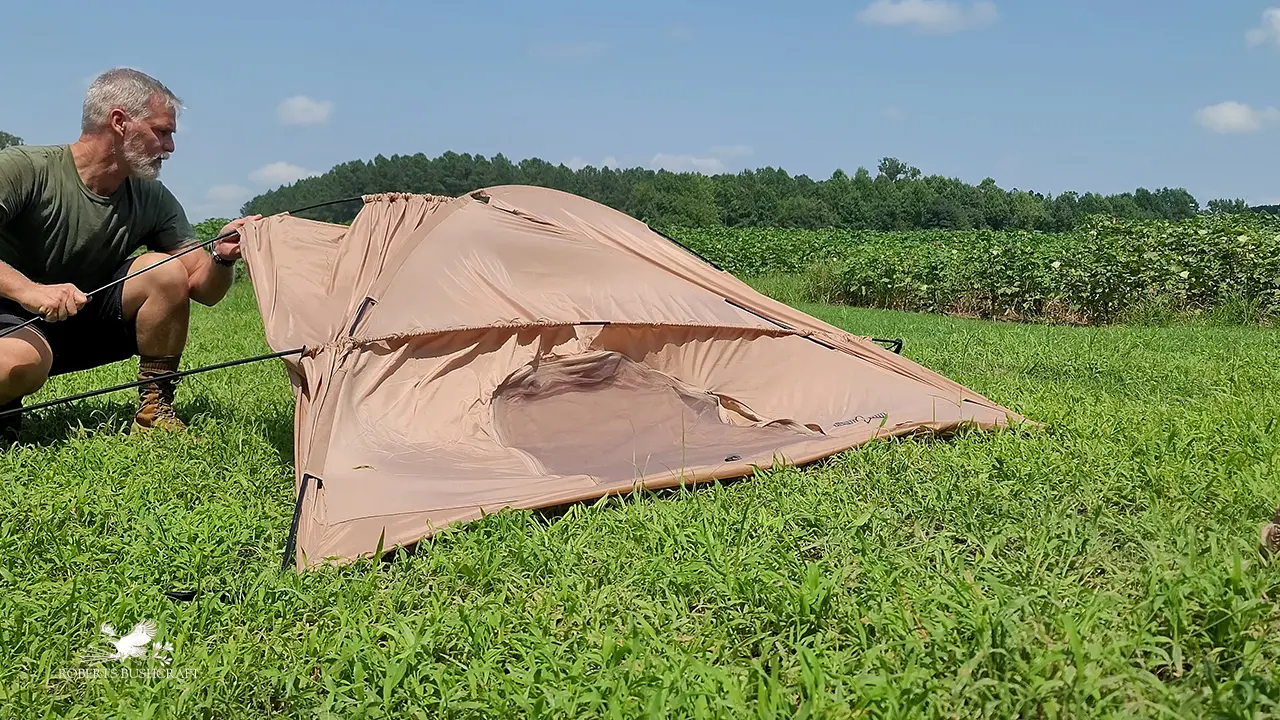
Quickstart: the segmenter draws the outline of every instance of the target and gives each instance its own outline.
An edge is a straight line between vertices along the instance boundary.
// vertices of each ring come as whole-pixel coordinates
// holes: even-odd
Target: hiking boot
[[[151,380],[139,386],[139,408],[135,416],[134,429],[148,430],[156,428],[173,431],[185,429],[186,425],[177,415],[173,405],[178,377],[156,380],[150,379],[178,372],[180,356],[165,356],[163,357],[141,357],[139,364],[139,380]]]
[[[19,413],[0,417],[0,448],[6,448],[19,442],[21,434],[23,414]],[[19,409],[22,407],[22,398],[20,397],[0,406],[0,412]]]
[[[1271,522],[1263,525],[1260,531],[1260,545],[1262,552],[1265,556],[1275,556],[1280,555],[1280,507],[1278,507],[1273,516]]]

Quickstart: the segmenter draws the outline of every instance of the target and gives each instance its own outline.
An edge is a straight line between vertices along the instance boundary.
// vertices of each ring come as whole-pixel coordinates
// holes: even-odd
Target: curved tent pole
[[[37,409],[49,407],[137,386],[147,382],[169,379],[246,363],[304,353],[306,348],[296,348],[242,359],[223,362],[179,372],[171,373],[144,381],[137,381],[57,399],[25,407],[20,407],[0,412],[0,418]],[[93,296],[113,286],[179,257],[194,250],[214,243],[238,233],[232,231],[195,244],[156,263],[124,276],[87,294]],[[362,200],[364,195],[317,203],[281,213],[290,215],[325,206]],[[20,324],[0,331],[0,338],[30,325],[42,317],[37,315]]]
[[[902,338],[887,339],[872,337],[871,340],[876,343],[888,345],[890,350],[897,354],[901,354],[904,342]]]
[[[29,411],[50,407],[82,399],[139,386],[143,384],[167,380],[238,365],[292,355],[300,355],[306,353],[306,346],[292,349],[264,354],[251,357],[227,361],[205,366],[169,373],[154,377],[81,393],[71,396],[51,400],[29,406],[0,411],[0,418]]]
[[[116,285],[197,249],[214,243],[236,234],[236,230],[228,233],[224,233],[208,240],[197,243],[154,264],[128,274],[90,292],[85,295],[91,297]],[[350,202],[363,199],[363,195],[315,204],[283,212],[290,215],[312,209],[345,202]],[[41,319],[41,316],[37,315],[19,324],[0,331],[0,337],[4,337],[30,325]]]
[[[157,378],[148,379],[90,391],[67,397],[62,397],[26,407],[15,407],[9,410],[0,411],[0,418],[26,413],[30,410],[37,410],[43,407],[50,407],[86,398],[139,386],[140,384],[201,373],[246,363],[255,363],[260,360],[266,360],[289,355],[300,355],[306,351],[306,347],[298,347],[291,350],[284,350],[263,355],[257,355],[239,360],[229,360],[224,363],[217,363],[174,373],[169,373]],[[169,256],[155,264],[128,274],[123,277],[110,282],[87,295],[92,296],[129,279],[165,264],[170,260],[175,260],[197,248],[206,246],[232,236],[237,231],[231,231],[202,242],[198,242],[187,249]],[[358,200],[364,200],[365,195],[358,195],[354,197],[345,197],[339,200],[328,200],[292,210],[285,210],[283,215],[293,215],[308,210],[313,210],[329,205],[337,205],[341,202],[352,202]],[[23,323],[0,331],[0,337],[4,337],[10,333],[16,332],[41,319],[41,315],[37,315]]]

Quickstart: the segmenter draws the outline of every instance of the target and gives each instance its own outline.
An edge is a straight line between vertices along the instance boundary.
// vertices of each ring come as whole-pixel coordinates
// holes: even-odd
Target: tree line
[[[860,166],[852,176],[839,169],[823,181],[769,167],[713,175],[638,168],[617,169],[588,166],[576,169],[534,158],[513,162],[500,154],[494,157],[447,152],[432,159],[421,153],[344,162],[325,173],[257,195],[242,207],[243,214],[268,214],[341,198],[386,191],[460,195],[480,187],[504,184],[525,184],[553,188],[590,198],[659,227],[735,227],[838,228],[887,231],[922,229],[1008,229],[1062,231],[1073,229],[1089,215],[1103,214],[1122,219],[1182,220],[1202,214],[1255,211],[1241,200],[1212,200],[1205,208],[1183,188],[1140,189],[1114,194],[1065,192],[1055,196],[1023,189],[1003,189],[990,177],[975,185],[939,175],[924,175],[921,170],[893,157],[881,159],[874,173]],[[360,208],[357,202],[309,211],[305,216],[333,222],[348,222]]]
[[[576,169],[534,158],[513,162],[501,154],[492,157],[448,151],[432,159],[421,153],[344,162],[325,173],[262,193],[243,204],[240,213],[264,215],[363,194],[393,191],[457,196],[481,187],[504,184],[526,184],[553,188],[590,198],[659,227],[725,227],[840,228],[859,230],[970,229],[1064,231],[1076,228],[1086,217],[1101,214],[1127,220],[1153,219],[1178,221],[1204,213],[1280,212],[1280,206],[1249,207],[1243,200],[1214,199],[1204,207],[1183,188],[1146,189],[1114,194],[1066,192],[1055,195],[1017,188],[1003,189],[990,177],[975,185],[940,175],[924,175],[921,170],[891,156],[880,160],[874,173],[860,166],[851,176],[840,169],[822,181],[770,167],[710,175],[639,168],[614,169],[589,166]],[[332,222],[349,222],[361,207],[357,201],[311,210],[305,216]],[[0,148],[23,143],[22,139],[0,130]]]

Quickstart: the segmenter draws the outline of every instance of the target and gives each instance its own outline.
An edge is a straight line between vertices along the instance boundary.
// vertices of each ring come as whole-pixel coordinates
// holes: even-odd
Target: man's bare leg
[[[0,410],[17,409],[23,396],[37,392],[47,380],[52,364],[52,352],[44,337],[31,327],[25,327],[0,338]],[[0,419],[0,442],[17,440],[21,425],[21,415],[9,415]]]
[[[139,353],[139,381],[177,371],[188,333],[190,305],[187,271],[179,261],[171,261],[141,273],[125,281],[122,293],[124,316],[135,320]],[[160,427],[168,429],[182,429],[184,425],[174,412],[173,403],[176,379],[149,382],[139,387],[139,407],[135,424],[143,428]],[[134,260],[130,269],[131,274],[166,259],[166,255],[147,253]]]

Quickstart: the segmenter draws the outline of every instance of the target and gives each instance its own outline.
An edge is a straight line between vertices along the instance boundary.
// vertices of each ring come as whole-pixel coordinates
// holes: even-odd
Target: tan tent
[[[296,394],[297,567],[344,561],[415,542],[450,525],[508,508],[541,508],[628,491],[746,475],[777,460],[800,465],[881,437],[921,431],[951,431],[963,422],[991,429],[1023,418],[900,355],[764,296],[631,217],[582,197],[537,187],[502,185],[455,198],[407,194],[369,195],[350,228],[279,214],[248,225],[242,245],[272,350],[306,347],[306,351],[286,361]]]

